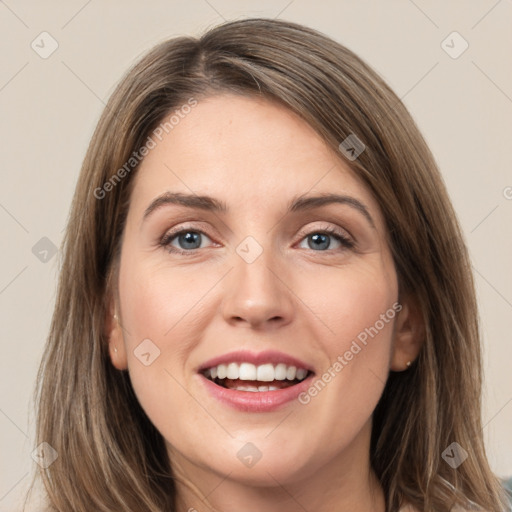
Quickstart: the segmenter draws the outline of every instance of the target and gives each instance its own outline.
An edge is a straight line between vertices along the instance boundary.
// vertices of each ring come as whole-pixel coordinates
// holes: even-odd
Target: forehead
[[[310,125],[290,110],[275,102],[258,98],[224,94],[202,100],[166,132],[160,135],[161,140],[153,136],[155,146],[144,159],[136,175],[130,209],[143,210],[151,199],[167,190],[188,193],[206,194],[221,198],[234,207],[268,207],[270,202],[287,203],[290,197],[308,193],[332,192],[350,194],[365,202],[378,218],[379,208],[370,192],[342,158],[329,147]]]

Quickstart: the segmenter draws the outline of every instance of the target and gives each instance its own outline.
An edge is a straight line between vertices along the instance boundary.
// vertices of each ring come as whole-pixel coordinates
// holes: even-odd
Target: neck
[[[251,485],[245,481],[236,480],[228,475],[220,475],[197,467],[181,458],[177,474],[177,512],[237,512],[241,510],[248,510],[248,503],[251,510],[264,510],[268,512],[295,512],[299,510],[314,510],[318,512],[385,512],[385,502],[383,490],[369,463],[369,435],[372,427],[368,425],[360,434],[358,442],[367,447],[366,456],[361,456],[361,444],[355,443],[317,470],[299,477],[280,482],[273,477],[271,469],[267,470],[268,478],[266,484]],[[176,470],[176,452],[171,459]]]

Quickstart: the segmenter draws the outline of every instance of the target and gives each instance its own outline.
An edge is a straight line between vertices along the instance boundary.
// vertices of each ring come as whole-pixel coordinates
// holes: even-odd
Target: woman
[[[48,495],[48,510],[219,511],[245,510],[388,511],[505,510],[505,498],[485,456],[480,415],[481,367],[475,295],[468,256],[457,220],[431,153],[402,103],[377,74],[349,50],[309,28],[282,21],[250,19],[217,26],[198,39],[179,37],[158,45],[130,70],[113,94],[99,122],[83,164],[64,241],[62,271],[48,345],[40,370],[38,441],[56,450],[40,472]]]

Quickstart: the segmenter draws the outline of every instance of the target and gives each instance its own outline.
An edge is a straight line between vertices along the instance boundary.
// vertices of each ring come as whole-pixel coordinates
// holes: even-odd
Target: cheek
[[[384,272],[383,265],[362,265],[358,268],[347,268],[326,274],[325,278],[315,279],[316,284],[324,283],[322,291],[317,287],[314,293],[309,292],[309,299],[311,304],[315,304],[314,308],[325,325],[323,338],[329,347],[328,352],[334,357],[350,348],[352,341],[359,340],[361,345],[370,348],[369,339],[378,339],[379,343],[372,348],[381,353],[378,347],[390,349],[393,320],[395,313],[393,306],[398,296],[398,288],[394,273]]]
[[[398,288],[394,272],[384,272],[382,266],[376,264],[371,266],[361,266],[357,269],[341,269],[335,274],[331,273],[329,281],[316,280],[317,285],[325,281],[324,293],[310,293],[309,298],[323,323],[316,334],[320,350],[327,354],[327,360],[313,385],[303,397],[303,404],[309,403],[315,415],[320,415],[326,423],[343,424],[347,431],[351,431],[369,418],[381,394],[388,376],[392,345],[395,317],[399,309],[397,301]]]
[[[199,410],[183,387],[187,385],[187,376],[190,369],[188,354],[199,341],[208,319],[202,308],[200,300],[215,283],[214,276],[200,278],[196,271],[193,275],[184,269],[170,270],[150,262],[137,261],[127,254],[121,269],[119,281],[122,313],[125,320],[125,345],[131,382],[139,402],[150,419],[160,432],[172,432],[177,435],[175,415],[170,411],[178,411],[191,421],[206,421]]]
[[[178,333],[182,333],[192,326],[197,318],[198,301],[211,285],[208,279],[199,279],[197,273],[193,275],[183,270],[170,270],[154,264],[149,261],[143,262],[132,261],[127,257],[125,269],[120,272],[120,289],[123,314],[127,320],[127,343],[132,351],[143,338],[151,338],[161,350],[167,352],[178,349],[183,349],[181,338],[178,344]],[[194,338],[191,331],[189,336],[185,336],[184,341]]]

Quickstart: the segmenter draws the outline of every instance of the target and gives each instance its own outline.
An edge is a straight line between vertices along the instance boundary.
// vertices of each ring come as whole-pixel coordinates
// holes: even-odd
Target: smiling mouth
[[[221,364],[207,369],[202,372],[202,375],[220,387],[237,391],[257,392],[276,391],[290,387],[298,384],[310,376],[312,372],[306,369],[287,365],[282,363],[275,365],[269,363],[257,366],[251,363],[237,363]]]

